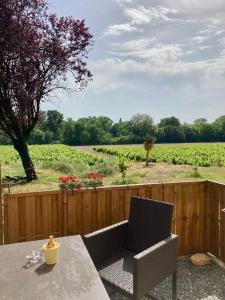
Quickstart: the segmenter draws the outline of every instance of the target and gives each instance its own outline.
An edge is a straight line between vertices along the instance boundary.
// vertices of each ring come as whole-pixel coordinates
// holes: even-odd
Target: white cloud
[[[169,6],[177,9],[185,13],[198,14],[204,13],[202,14],[208,13],[212,14],[216,12],[221,12],[221,10],[225,11],[225,1],[223,0],[164,0],[164,3]]]
[[[208,49],[213,47],[210,45],[205,45],[203,46],[199,46],[199,50],[203,50]]]
[[[195,44],[195,43],[200,44],[204,43],[206,41],[211,37],[209,36],[196,36],[192,38],[191,37],[191,41]]]
[[[181,46],[177,44],[152,44],[154,41],[154,39],[140,39],[135,41],[135,40],[128,42],[120,44],[115,44],[111,45],[116,49],[110,53],[115,55],[123,57],[129,57],[145,59],[145,60],[150,61],[155,64],[162,65],[168,62],[173,62],[177,60],[183,55],[183,52]]]
[[[138,29],[136,27],[129,23],[125,23],[121,24],[117,24],[109,26],[105,32],[104,33],[105,36],[110,35],[122,35],[120,34],[131,32],[138,31]]]
[[[225,50],[222,50],[218,58],[205,60],[199,60],[192,62],[185,62],[180,60],[179,57],[183,54],[175,45],[164,45],[161,49],[153,48],[151,55],[151,59],[141,62],[131,58],[129,59],[108,58],[103,60],[96,61],[91,67],[94,74],[94,81],[91,90],[94,93],[102,93],[118,89],[120,88],[133,89],[134,87],[132,80],[139,81],[137,80],[143,81],[143,77],[146,80],[152,80],[156,76],[160,80],[168,80],[174,77],[182,78],[180,77],[183,76],[183,82],[185,82],[185,78],[188,78],[188,85],[192,80],[194,85],[197,78],[202,89],[215,89],[224,87],[225,73],[224,64],[225,66]]]
[[[129,8],[125,10],[125,14],[127,15],[130,20],[132,24],[138,24],[136,25],[147,24],[153,22],[155,22],[173,20],[173,19],[168,16],[173,15],[177,13],[177,10],[170,8],[169,8],[162,6],[153,7],[147,8],[143,6],[140,5],[134,8]]]
[[[154,38],[143,38],[132,40],[126,42],[120,43],[112,43],[111,46],[115,49],[121,51],[125,51],[123,52],[138,50],[145,49],[153,44],[157,40],[154,36]]]
[[[125,4],[129,4],[133,3],[133,0],[115,0],[115,2],[119,3],[121,5]]]
[[[153,24],[159,23],[167,21],[180,21],[180,20],[174,17],[177,13],[176,9],[169,8],[162,6],[153,7],[147,8],[142,5],[140,5],[133,7],[129,7],[125,6],[123,7],[125,16],[128,18],[128,22],[121,24],[110,25],[106,30],[104,34],[105,35],[120,35],[127,32],[131,32],[140,31],[140,26],[152,23]]]

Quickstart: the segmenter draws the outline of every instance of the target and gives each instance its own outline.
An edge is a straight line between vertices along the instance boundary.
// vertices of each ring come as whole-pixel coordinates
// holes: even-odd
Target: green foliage
[[[109,176],[113,175],[118,168],[118,167],[114,159],[108,158],[106,159],[105,159],[101,162],[99,162],[95,163],[93,170],[99,173],[104,175]]]
[[[147,135],[146,137],[145,135],[144,142],[145,142],[149,144],[152,144],[152,146],[155,142],[155,138],[153,136]]]
[[[215,163],[220,162],[220,165],[225,165],[225,144],[219,143],[215,144],[211,143],[212,144],[180,144],[170,145],[172,144],[164,145],[155,145],[151,153],[150,162],[166,162],[178,165],[184,164],[185,165],[189,165],[206,167],[215,165]],[[146,154],[144,148],[141,146],[132,147],[134,146],[128,147],[104,146],[100,146],[95,148],[96,151],[106,153],[117,156],[136,161],[146,161]]]
[[[115,178],[112,182],[113,185],[118,185],[133,184],[138,184],[139,182],[139,180],[135,177],[127,176],[129,177],[123,178]]]
[[[171,117],[163,118],[161,119],[159,124],[157,125],[160,127],[170,126],[174,126],[179,127],[181,125],[179,119],[173,116]]]
[[[193,172],[191,173],[191,177],[196,178],[201,178],[202,177],[199,171],[198,172],[198,167],[195,166],[193,169]]]
[[[63,122],[63,115],[59,112],[52,110],[53,111],[42,112],[41,117],[35,128],[31,133],[29,139],[29,144],[52,144],[60,142],[67,145],[103,145],[110,144],[114,145],[121,144],[141,144],[146,136],[152,136],[157,143],[172,143],[225,141],[225,116],[221,116],[212,123],[208,123],[206,119],[202,118],[196,120],[191,124],[181,124],[180,120],[174,116],[161,119],[157,125],[154,125],[153,120],[148,114],[136,114],[128,121],[123,121],[119,118],[119,122],[115,123],[109,118],[104,116],[81,118],[77,120],[68,119]],[[8,142],[0,137],[0,144],[5,144]]]
[[[125,182],[127,172],[128,166],[126,165],[124,157],[119,157],[118,162],[119,172],[120,170],[122,181]]]
[[[45,162],[49,163],[54,162],[54,163],[59,162],[66,162],[70,164],[80,163],[84,163],[90,166],[94,165],[96,163],[100,163],[104,161],[103,158],[96,155],[73,149],[67,146],[58,144],[60,145],[33,145],[29,146],[29,150],[32,158],[35,164],[39,164]],[[20,161],[19,155],[12,146],[0,146],[0,162],[3,164],[11,164],[9,163]]]

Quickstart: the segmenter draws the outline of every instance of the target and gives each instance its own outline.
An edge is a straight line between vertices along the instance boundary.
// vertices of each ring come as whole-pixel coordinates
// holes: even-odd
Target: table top
[[[68,300],[66,299],[87,300],[109,300],[107,293],[95,268],[81,237],[79,235],[54,239],[60,243],[59,254],[59,260],[57,264],[53,265],[45,265],[43,256],[41,261],[27,268],[27,261],[25,256],[31,254],[33,250],[41,249],[46,240],[43,240],[0,246],[0,299],[14,300],[17,299],[30,300],[41,299],[46,300],[53,299]]]

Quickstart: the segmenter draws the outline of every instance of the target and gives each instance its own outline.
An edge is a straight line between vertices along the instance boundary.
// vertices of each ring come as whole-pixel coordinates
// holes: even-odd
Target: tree
[[[212,125],[214,129],[216,137],[218,141],[225,141],[225,115],[223,115],[221,116],[215,120],[213,124]]]
[[[73,120],[72,119],[68,119],[68,120],[64,122],[61,134],[61,139],[64,144],[71,145],[79,145],[79,141],[76,143],[75,144],[76,138],[76,128],[75,128],[77,123]]]
[[[59,139],[60,130],[62,129],[63,121],[63,114],[59,112],[56,110],[48,110],[46,116],[46,118],[42,126],[44,130],[48,130],[53,133],[53,140],[56,141]]]
[[[180,122],[179,119],[173,116],[171,117],[163,118],[161,119],[159,124],[158,125],[159,127],[170,126],[176,126],[176,127],[180,126]]]
[[[157,132],[157,141],[160,142],[174,143],[175,142],[183,142],[185,141],[185,137],[183,128],[181,126],[179,119],[173,116],[172,117],[162,118],[159,123],[158,125]]]
[[[91,76],[90,72],[87,68],[85,60],[90,46],[92,43],[92,37],[84,21],[75,20],[71,17],[63,17],[59,18],[54,14],[49,13],[45,0],[1,0],[0,9],[0,128],[11,140],[14,147],[20,155],[28,182],[37,178],[34,166],[29,154],[27,143],[28,138],[31,132],[34,128],[40,116],[40,104],[51,94],[58,89],[66,89],[66,80],[68,73],[72,74],[75,84],[79,89],[85,87]]]
[[[142,143],[146,135],[154,135],[154,131],[153,118],[146,114],[136,114],[130,119],[131,129],[134,136],[134,142],[137,143]]]
[[[195,126],[196,125],[203,124],[207,124],[207,122],[208,122],[206,118],[199,118],[195,120],[194,121]]]
[[[149,154],[151,149],[153,148],[154,144],[155,141],[153,137],[149,136],[146,136],[144,142],[144,148],[146,152],[146,166],[148,166],[149,162]]]

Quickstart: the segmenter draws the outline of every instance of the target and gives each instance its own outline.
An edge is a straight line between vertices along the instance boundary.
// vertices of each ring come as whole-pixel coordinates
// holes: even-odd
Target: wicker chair
[[[169,275],[172,274],[172,299],[177,300],[176,276],[177,260],[178,236],[171,234],[171,228],[173,209],[173,205],[168,203],[137,197],[131,197],[129,220],[114,225],[84,236],[84,242],[101,277],[104,282],[132,299],[139,299],[158,284]]]

